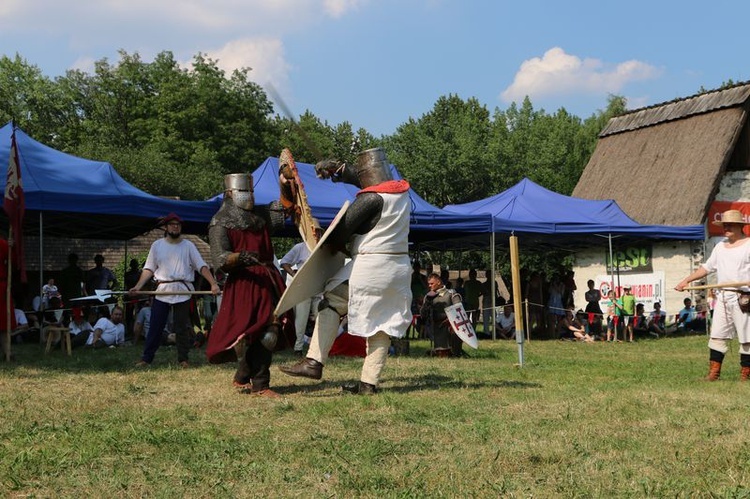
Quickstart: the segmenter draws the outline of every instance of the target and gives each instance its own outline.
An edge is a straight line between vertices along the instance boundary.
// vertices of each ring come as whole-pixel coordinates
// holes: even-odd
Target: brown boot
[[[288,367],[284,366],[279,367],[280,371],[288,375],[296,377],[304,377],[312,379],[319,380],[322,378],[323,364],[311,358],[305,358],[293,365]]]
[[[740,381],[748,381],[750,378],[750,366],[741,366]]]
[[[717,361],[710,361],[709,366],[709,372],[705,379],[707,381],[714,381],[719,380],[722,363]]]

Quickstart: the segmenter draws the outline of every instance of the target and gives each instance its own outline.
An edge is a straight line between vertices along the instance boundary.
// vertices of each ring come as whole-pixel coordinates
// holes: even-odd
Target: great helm
[[[231,191],[234,204],[238,207],[245,210],[251,210],[254,206],[253,188],[252,175],[245,173],[226,174],[224,178],[225,187],[225,191]]]
[[[386,157],[385,152],[382,148],[374,148],[360,152],[357,157],[356,162],[356,171],[360,186],[364,188],[378,184],[390,180],[394,180]]]

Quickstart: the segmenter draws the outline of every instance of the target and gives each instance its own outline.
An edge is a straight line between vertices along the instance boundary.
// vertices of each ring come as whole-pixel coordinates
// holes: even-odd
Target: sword
[[[280,95],[271,83],[267,83],[266,89],[274,101],[278,104],[286,118],[289,119],[303,140],[305,144],[316,157],[316,161],[320,161],[324,158],[321,152],[295,118]]]
[[[131,294],[130,291],[117,291],[96,289],[94,295],[85,296],[85,297],[74,298],[68,301],[82,301],[95,299],[103,302],[115,295],[126,295]],[[173,292],[165,291],[139,291],[136,293],[132,293],[134,295],[164,296],[169,295],[176,295],[180,296],[191,295],[211,295],[212,291],[171,291]]]

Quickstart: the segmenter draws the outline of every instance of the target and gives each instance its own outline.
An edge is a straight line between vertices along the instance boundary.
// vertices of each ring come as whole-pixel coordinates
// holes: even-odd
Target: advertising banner
[[[606,262],[607,272],[618,273],[647,273],[653,271],[652,262],[652,245],[648,244],[633,244],[633,245],[619,248],[613,252],[614,269],[608,253],[606,253]]]
[[[646,274],[628,274],[620,276],[618,281],[616,275],[614,285],[609,275],[597,275],[595,279],[595,286],[602,293],[603,299],[600,303],[602,310],[606,312],[609,303],[606,297],[607,293],[614,288],[615,296],[618,297],[623,294],[623,286],[627,284],[631,286],[631,291],[636,299],[636,303],[644,303],[644,308],[647,312],[653,310],[653,303],[657,301],[664,303],[665,295],[665,275],[664,271],[656,271]]]

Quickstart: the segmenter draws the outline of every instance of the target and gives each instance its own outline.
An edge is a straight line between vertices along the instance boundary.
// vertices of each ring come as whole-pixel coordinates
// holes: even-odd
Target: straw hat
[[[712,221],[712,225],[720,226],[724,224],[737,224],[746,225],[750,224],[750,222],[746,221],[742,213],[738,210],[729,210],[721,213],[721,219]]]

